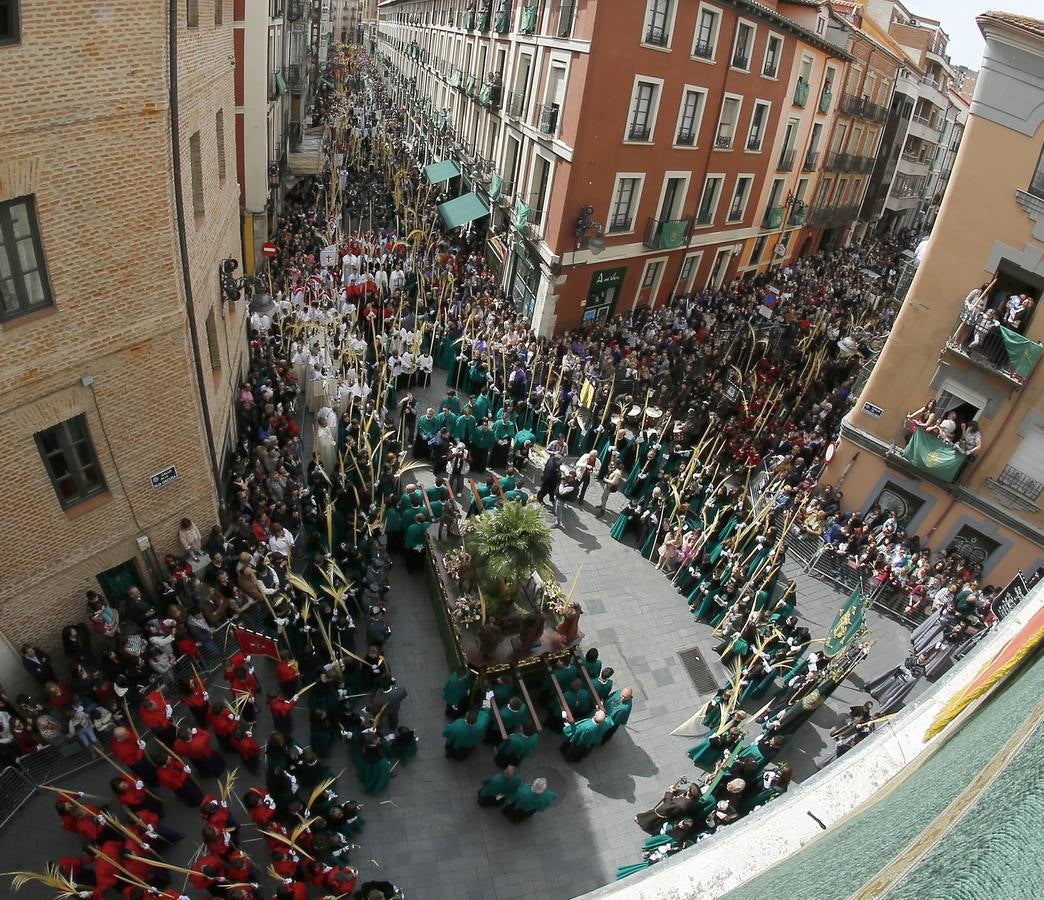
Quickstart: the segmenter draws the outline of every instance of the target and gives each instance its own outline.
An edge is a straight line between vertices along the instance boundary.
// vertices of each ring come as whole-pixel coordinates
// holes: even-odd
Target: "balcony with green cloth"
[[[521,16],[519,30],[521,34],[533,34],[536,29],[537,19],[539,7],[536,3],[528,6],[523,6]]]
[[[821,114],[825,114],[829,111],[832,99],[832,92],[828,91],[824,91],[821,95],[819,103],[819,111]],[[799,105],[803,105],[803,103]]]
[[[911,465],[933,478],[946,483],[952,483],[957,477],[967,459],[965,454],[957,450],[955,446],[929,433],[922,428],[917,428],[901,455]]]
[[[471,9],[464,11],[462,25],[465,30],[472,30],[475,24],[475,11]]]
[[[772,229],[779,228],[782,223],[785,207],[770,207],[766,212],[763,222],[763,228],[768,229]]]
[[[998,317],[992,312],[966,306],[960,311],[953,335],[946,343],[947,348],[965,358],[980,368],[1001,376],[1016,385],[1022,386],[1034,370],[1044,350],[1040,344],[1001,324]]]
[[[511,10],[509,8],[500,10],[497,15],[494,22],[494,28],[497,33],[502,34],[506,34],[510,32],[511,28]]]
[[[687,242],[690,223],[690,219],[668,220],[650,219],[644,243],[647,248],[654,249],[667,250],[684,246]]]
[[[474,74],[469,74],[467,77],[464,88],[465,93],[469,95],[469,96],[473,94],[477,80],[477,76]]]
[[[808,208],[805,204],[799,203],[795,203],[791,210],[788,223],[792,226],[804,226],[808,212]]]
[[[793,101],[794,105],[804,108],[808,100],[809,90],[809,85],[803,81],[799,79],[794,92]]]
[[[484,32],[488,30],[490,24],[491,14],[491,10],[487,8],[479,12],[476,27],[479,32]]]

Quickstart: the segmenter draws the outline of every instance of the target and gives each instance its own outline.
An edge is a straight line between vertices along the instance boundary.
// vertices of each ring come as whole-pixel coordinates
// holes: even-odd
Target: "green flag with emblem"
[[[864,594],[860,584],[852,593],[846,602],[837,613],[825,641],[823,651],[826,656],[833,657],[842,651],[853,639],[859,631],[863,624],[865,607],[867,598]]]
[[[928,433],[919,427],[914,433],[901,455],[910,463],[926,473],[942,481],[951,482],[955,479],[965,459],[965,455],[961,453],[952,445]]]
[[[1042,352],[1042,346],[1003,326],[999,326],[999,330],[1013,371],[1018,375],[1020,379],[1025,380],[1033,370]]]

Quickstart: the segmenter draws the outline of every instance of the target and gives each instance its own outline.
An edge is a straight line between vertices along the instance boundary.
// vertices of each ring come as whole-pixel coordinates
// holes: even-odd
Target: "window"
[[[770,34],[767,40],[765,54],[763,62],[762,76],[773,79],[777,78],[783,43],[783,39],[779,35]]]
[[[1023,438],[1020,445],[997,480],[1002,484],[1026,499],[1034,502],[1044,488],[1044,431],[1039,427],[1031,427]]]
[[[199,19],[198,0],[186,0],[186,23],[187,27],[197,27],[199,23]]]
[[[674,0],[649,0],[645,24],[643,42],[654,46],[666,48],[670,41],[669,28],[671,24]]]
[[[946,549],[948,553],[952,553],[962,557],[970,563],[982,565],[1000,548],[1000,544],[972,527],[965,524],[956,534]]]
[[[880,506],[883,511],[895,513],[898,524],[904,527],[908,526],[923,506],[925,501],[921,498],[898,485],[887,480],[873,504]]]
[[[217,372],[222,368],[218,335],[215,313],[213,307],[209,312],[205,322],[209,353],[212,369]]]
[[[746,151],[759,152],[762,148],[770,106],[769,102],[761,101],[756,101],[752,115],[746,146]]]
[[[559,0],[558,17],[555,34],[559,37],[568,38],[571,34],[576,4],[576,0]]]
[[[753,246],[749,263],[751,265],[757,265],[761,259],[767,242],[767,235],[762,234],[758,236]]]
[[[686,256],[678,276],[678,287],[683,294],[687,294],[691,292],[693,282],[697,273],[702,256],[702,253],[694,253]]]
[[[720,27],[721,15],[719,11],[701,5],[699,12],[692,56],[700,59],[713,61],[715,54],[716,44]]]
[[[646,81],[637,81],[633,96],[631,113],[626,137],[627,141],[652,142],[652,129],[655,116],[655,105],[659,84]]]
[[[741,175],[737,178],[726,221],[727,224],[740,222],[744,217],[753,182],[753,175]]]
[[[226,165],[225,142],[223,110],[218,110],[215,115],[215,126],[217,149],[217,154],[218,174],[219,180],[223,183],[226,176]]]
[[[1039,198],[1044,199],[1044,151],[1043,149],[1040,156],[1029,187],[1029,193]]]
[[[191,170],[193,211],[196,218],[202,218],[205,212],[204,204],[203,180],[200,135],[198,131],[190,136],[190,162]]]
[[[641,290],[653,288],[656,284],[663,265],[663,261],[655,261],[647,263],[641,286]]]
[[[87,427],[85,416],[81,414],[35,434],[36,443],[44,465],[62,507],[67,509],[107,489]]]
[[[7,321],[37,310],[53,305],[36,215],[34,197],[27,196],[0,203],[0,321]]]
[[[732,148],[741,105],[741,98],[727,95],[723,102],[722,109],[715,139],[715,148],[726,150]]]
[[[215,0],[214,15],[214,25],[219,26],[223,24],[223,8],[224,0]]]
[[[546,201],[549,186],[551,179],[551,162],[539,155],[535,155],[530,183],[531,191],[528,205],[532,208],[529,217],[529,222],[534,225],[540,225],[544,220]]]
[[[825,114],[829,111],[833,94],[833,87],[837,71],[833,68],[827,67],[819,103],[819,112]]]
[[[612,233],[627,232],[633,230],[634,220],[636,214],[641,180],[641,176],[617,176],[615,191],[611,207],[611,214],[607,230]]]
[[[697,141],[705,105],[706,91],[687,88],[683,92],[682,104],[679,116],[678,125],[675,141],[677,146],[695,147]]]
[[[19,5],[17,0],[0,0],[0,45],[18,43],[20,39]]]
[[[793,99],[794,104],[800,107],[804,107],[808,99],[813,63],[812,57],[803,56],[801,62]]]
[[[707,175],[698,210],[696,224],[700,226],[709,225],[713,222],[714,216],[724,179],[723,175]]]
[[[733,68],[749,71],[755,33],[755,25],[740,21],[737,28],[731,64]]]

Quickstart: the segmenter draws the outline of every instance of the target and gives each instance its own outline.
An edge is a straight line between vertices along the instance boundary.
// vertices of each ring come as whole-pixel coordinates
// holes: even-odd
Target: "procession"
[[[995,586],[956,551],[910,539],[887,510],[842,511],[834,455],[842,425],[898,313],[899,264],[914,235],[885,234],[700,290],[678,292],[662,307],[641,306],[555,335],[538,334],[485,258],[483,226],[446,227],[443,183],[430,181],[406,137],[408,110],[397,103],[380,62],[357,45],[337,45],[314,103],[313,120],[322,130],[322,169],[290,187],[273,236],[274,252],[248,295],[249,365],[235,392],[236,443],[227,469],[227,522],[183,522],[155,591],[116,597],[86,591],[84,623],[70,623],[60,636],[64,659],[26,643],[20,659],[39,691],[0,699],[0,752],[10,766],[61,742],[90,757],[85,768],[38,785],[54,802],[56,843],[34,848],[6,883],[48,896],[92,898],[391,898],[439,896],[411,866],[409,793],[415,783],[465,780],[469,814],[437,819],[448,845],[455,829],[494,818],[504,857],[524,853],[555,818],[581,814],[575,779],[630,761],[645,736],[636,724],[658,701],[635,683],[638,612],[611,634],[585,599],[597,593],[608,607],[624,585],[604,585],[576,548],[595,540],[663,594],[709,653],[715,687],[663,712],[676,721],[672,771],[654,770],[667,792],[630,797],[615,877],[625,880],[743,819],[860,744],[997,623]],[[811,537],[861,570],[857,588],[837,599],[832,619],[809,618],[797,580],[785,572],[794,543]],[[867,623],[875,581],[902,591],[906,646],[885,657]],[[798,767],[792,754],[829,706],[830,746]],[[436,698],[416,659],[425,652],[444,667]],[[400,815],[401,842],[370,842],[381,821]],[[443,727],[417,726],[422,701]]]

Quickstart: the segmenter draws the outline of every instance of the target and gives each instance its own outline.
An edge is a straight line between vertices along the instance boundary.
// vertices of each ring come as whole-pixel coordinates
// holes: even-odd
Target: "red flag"
[[[278,646],[276,640],[265,635],[237,626],[233,626],[233,631],[243,653],[250,655],[259,655],[268,656],[275,659],[279,658]]]

